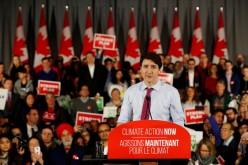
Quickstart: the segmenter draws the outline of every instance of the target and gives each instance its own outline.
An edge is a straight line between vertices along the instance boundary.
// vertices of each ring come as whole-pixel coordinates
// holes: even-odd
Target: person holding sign
[[[148,55],[142,58],[140,63],[142,76],[144,80],[143,81],[128,88],[124,97],[120,115],[118,119],[118,125],[125,123],[130,121],[133,115],[133,120],[160,120],[169,121],[173,122],[182,126],[184,125],[184,113],[181,106],[180,97],[177,89],[172,86],[162,82],[158,79],[158,75],[160,71],[162,64],[160,57],[154,53],[149,53]]]

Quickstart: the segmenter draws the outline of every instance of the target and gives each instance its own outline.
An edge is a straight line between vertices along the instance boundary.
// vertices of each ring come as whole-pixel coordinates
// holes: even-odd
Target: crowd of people
[[[120,65],[112,59],[108,58],[103,61],[92,52],[88,52],[82,61],[75,55],[68,66],[63,66],[63,58],[59,56],[55,59],[46,56],[42,60],[42,69],[36,73],[29,63],[22,64],[18,56],[13,56],[8,73],[5,69],[6,64],[0,62],[0,87],[9,90],[4,110],[0,110],[0,164],[56,164],[60,165],[79,164],[85,155],[95,155],[95,141],[104,141],[104,154],[107,155],[108,147],[108,133],[117,126],[117,121],[121,111],[122,102],[128,87],[144,80],[139,70],[134,70],[128,62],[124,62]],[[183,61],[172,63],[169,55],[158,54],[162,62],[161,72],[173,74],[173,85],[179,92],[183,110],[203,106],[206,117],[202,123],[198,124],[184,125],[197,131],[203,131],[203,138],[198,145],[196,151],[192,153],[192,158],[185,164],[219,164],[222,159],[227,164],[248,164],[248,158],[248,108],[248,68],[245,64],[244,55],[238,54],[236,64],[222,57],[218,64],[211,64],[206,54],[201,54],[199,60],[192,58],[186,53],[183,57]],[[96,101],[102,95],[104,99],[104,106],[116,107],[116,118],[107,118],[101,123],[95,120],[85,122],[80,125],[75,125],[77,112],[104,113],[98,107]],[[57,81],[61,82],[60,94],[69,96],[70,100],[67,107],[59,105],[54,92],[49,92],[45,95],[37,95],[39,88],[38,84],[39,80]]]

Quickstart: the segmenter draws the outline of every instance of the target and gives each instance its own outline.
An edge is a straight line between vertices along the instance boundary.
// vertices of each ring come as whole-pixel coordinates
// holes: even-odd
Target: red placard
[[[158,76],[159,76],[159,80],[163,82],[167,83],[171,85],[173,85],[173,76],[174,78],[173,74],[169,73],[159,73]]]
[[[186,125],[195,124],[203,123],[203,121],[206,117],[206,113],[205,115],[204,111],[200,110],[190,109],[186,109],[184,110],[185,114],[185,123]]]
[[[115,37],[114,35],[110,35],[104,34],[95,33],[94,38],[93,44],[93,48],[108,50],[114,50],[115,48]]]
[[[191,154],[191,140],[190,135],[187,130],[183,127],[174,123],[164,121],[154,120],[141,120],[127,123],[120,125],[110,132],[108,139],[108,158],[111,159],[163,159],[174,158],[181,159],[185,158],[186,159],[190,158]]]
[[[55,96],[59,96],[60,95],[61,83],[56,81],[51,81],[39,80],[38,83],[38,95],[46,95],[48,91],[49,92],[53,92]]]
[[[103,121],[103,115],[101,114],[92,113],[82,112],[77,112],[76,119],[76,125],[80,125],[84,122],[90,121],[93,120],[97,120],[99,123]]]

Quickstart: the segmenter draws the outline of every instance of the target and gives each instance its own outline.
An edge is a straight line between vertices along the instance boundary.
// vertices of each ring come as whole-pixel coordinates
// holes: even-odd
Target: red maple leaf
[[[159,48],[160,42],[159,42],[156,40],[151,41],[150,39],[150,41],[148,51],[151,52],[155,52],[155,50]]]
[[[23,51],[20,49],[25,47],[25,41],[23,39],[17,40],[18,39],[16,36],[15,40],[13,53],[15,54],[13,55],[17,55],[21,57],[22,56],[24,56]]]
[[[179,50],[182,49],[182,44],[181,40],[176,41],[176,38],[173,36],[171,36],[171,40],[170,43],[171,41],[170,46],[169,53],[167,54],[172,55],[176,57],[179,58],[182,56],[182,52]]]
[[[138,42],[137,40],[133,40],[132,42],[132,39],[130,35],[128,35],[128,39],[127,43],[129,44],[127,44],[126,53],[127,55],[133,57],[133,58],[137,58],[139,57],[138,48]]]
[[[61,48],[60,49],[60,54],[62,54],[68,57],[72,55],[72,50],[71,52],[72,46],[72,42],[71,38],[69,38],[66,40],[65,41],[65,36],[62,36]]]
[[[46,56],[50,55],[50,49],[48,43],[48,39],[43,37],[41,33],[39,33],[38,36],[38,40],[37,47],[36,49],[38,54],[42,54]]]
[[[201,55],[202,51],[203,48],[204,50],[203,41],[201,40],[197,42],[198,38],[194,35],[192,39],[191,53],[192,55],[200,57],[199,56]]]
[[[84,43],[82,52],[83,56],[84,54],[85,56],[88,51],[92,51],[93,47],[93,42],[89,40],[91,39],[87,36],[89,35],[84,35],[84,39],[83,37],[84,40],[83,45]]]
[[[215,48],[214,55],[216,55],[218,57],[223,57],[225,55],[223,49],[226,49],[226,44],[225,40],[222,40],[216,43]],[[217,38],[217,42],[218,41],[219,38]]]

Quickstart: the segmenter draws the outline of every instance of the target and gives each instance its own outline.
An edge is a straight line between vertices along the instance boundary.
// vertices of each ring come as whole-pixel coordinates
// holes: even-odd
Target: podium
[[[141,120],[127,123],[120,125],[110,132],[108,139],[108,160],[114,159],[115,160],[121,159],[141,160],[150,160],[154,161],[164,159],[189,159],[191,156],[191,140],[190,135],[187,130],[183,127],[174,123],[170,122],[163,121],[157,120]]]

